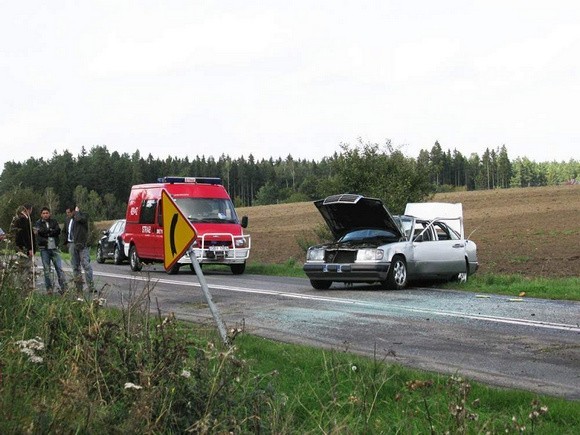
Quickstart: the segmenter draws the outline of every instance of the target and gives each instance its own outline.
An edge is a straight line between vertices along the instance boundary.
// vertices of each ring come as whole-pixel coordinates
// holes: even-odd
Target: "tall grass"
[[[271,390],[261,387],[268,382],[267,376],[257,379],[248,375],[248,365],[238,357],[234,348],[222,348],[207,337],[203,339],[191,334],[189,326],[176,321],[175,316],[151,315],[151,287],[131,291],[121,310],[106,309],[106,298],[86,299],[70,291],[63,297],[48,297],[14,286],[7,272],[0,287],[0,433],[50,432],[55,433],[167,433],[191,431],[198,433],[275,431],[274,422],[269,416],[275,398]]]
[[[242,334],[237,341],[242,356],[250,362],[253,371],[276,374],[277,392],[287,397],[284,410],[293,416],[290,421],[293,433],[401,433],[405,434],[426,433],[517,433],[523,430],[527,433],[572,434],[580,430],[580,403],[539,396],[527,392],[497,389],[471,382],[460,376],[447,376],[407,369],[397,365],[387,363],[377,353],[373,359],[351,354],[348,349],[316,350],[307,346],[298,346],[274,342],[249,335]]]

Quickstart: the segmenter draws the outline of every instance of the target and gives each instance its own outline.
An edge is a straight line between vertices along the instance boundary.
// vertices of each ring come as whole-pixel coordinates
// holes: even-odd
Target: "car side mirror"
[[[241,220],[241,225],[244,229],[245,228],[248,226],[248,216],[243,216]]]

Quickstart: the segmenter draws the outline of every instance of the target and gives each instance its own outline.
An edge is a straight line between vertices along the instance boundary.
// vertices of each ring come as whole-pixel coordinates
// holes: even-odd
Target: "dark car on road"
[[[121,219],[115,221],[110,227],[109,229],[103,231],[103,235],[99,241],[97,246],[96,261],[99,263],[103,263],[108,259],[112,259],[114,264],[120,264],[127,260],[124,253],[124,249],[122,237],[121,237],[125,230],[125,219]]]

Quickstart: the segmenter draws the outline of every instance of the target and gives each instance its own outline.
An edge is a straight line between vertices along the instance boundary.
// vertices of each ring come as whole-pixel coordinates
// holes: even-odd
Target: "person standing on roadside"
[[[34,239],[31,221],[32,205],[26,204],[17,208],[17,213],[13,220],[12,224],[15,240],[15,245],[18,251],[26,255],[30,259],[32,259],[34,255]]]
[[[39,249],[44,272],[44,278],[47,294],[53,295],[53,286],[51,278],[51,262],[56,272],[59,285],[59,293],[63,294],[66,288],[66,284],[65,275],[62,269],[62,263],[58,247],[58,241],[61,229],[57,221],[51,218],[51,213],[48,207],[41,208],[41,218],[34,224],[34,229],[37,239],[37,245]]]
[[[14,240],[17,252],[17,254],[24,256],[26,260],[21,262],[21,267],[23,274],[23,286],[34,289],[36,284],[35,281],[35,270],[34,255],[35,251],[33,229],[31,220],[32,208],[31,204],[25,204],[17,209],[16,215],[13,219],[11,225],[11,231],[14,235]]]
[[[85,273],[85,277],[88,287],[90,293],[96,293],[97,291],[94,285],[93,272],[90,262],[90,258],[88,244],[89,229],[88,220],[88,215],[80,210],[78,206],[72,205],[67,207],[65,211],[67,216],[64,229],[65,235],[65,244],[67,244],[70,255],[75,284],[77,292],[82,292],[83,288],[83,281],[81,273],[81,266]]]

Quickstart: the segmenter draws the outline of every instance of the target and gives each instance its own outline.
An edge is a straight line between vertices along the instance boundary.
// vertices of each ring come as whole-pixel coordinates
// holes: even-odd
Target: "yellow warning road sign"
[[[196,232],[190,221],[184,216],[182,212],[165,189],[162,192],[161,205],[162,209],[164,257],[164,266],[167,271],[171,269],[175,264],[185,253],[193,242],[196,237]]]

